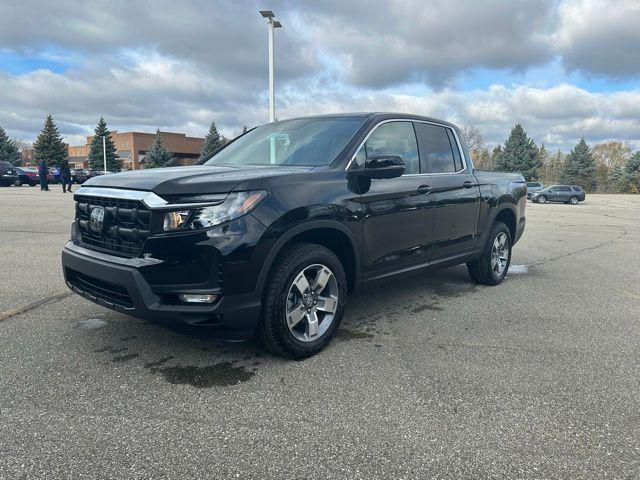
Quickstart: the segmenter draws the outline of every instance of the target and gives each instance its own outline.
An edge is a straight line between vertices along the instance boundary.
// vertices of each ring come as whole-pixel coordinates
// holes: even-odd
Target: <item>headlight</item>
[[[165,231],[181,229],[184,226],[189,216],[190,212],[191,211],[185,210],[181,211],[174,211],[166,213],[164,218],[163,227]]]
[[[163,226],[165,231],[184,229],[200,229],[212,227],[235,219],[247,213],[257,206],[262,199],[267,195],[267,191],[251,191],[247,192],[240,192],[230,193],[221,204],[216,205],[201,207],[191,210],[170,211],[165,214]]]

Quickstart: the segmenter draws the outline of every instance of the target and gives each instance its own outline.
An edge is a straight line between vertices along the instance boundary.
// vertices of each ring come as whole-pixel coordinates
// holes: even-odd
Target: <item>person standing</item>
[[[67,191],[72,192],[72,181],[70,167],[67,159],[63,159],[59,168],[60,168],[60,174],[63,194]]]
[[[40,159],[38,166],[38,170],[40,183],[41,191],[49,191],[47,175],[48,175],[48,167],[46,162],[44,159]]]

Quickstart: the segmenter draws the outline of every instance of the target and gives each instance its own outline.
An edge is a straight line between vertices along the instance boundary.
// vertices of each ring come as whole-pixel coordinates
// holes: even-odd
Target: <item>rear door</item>
[[[416,122],[415,126],[419,144],[422,170],[428,172],[429,184],[435,196],[435,212],[431,261],[437,261],[456,257],[472,252],[476,240],[480,198],[478,182],[468,166],[459,141],[453,129],[447,126],[424,122]]]
[[[558,201],[566,202],[570,200],[572,189],[571,191],[571,187],[567,186],[559,186],[558,188],[557,186],[558,194]]]

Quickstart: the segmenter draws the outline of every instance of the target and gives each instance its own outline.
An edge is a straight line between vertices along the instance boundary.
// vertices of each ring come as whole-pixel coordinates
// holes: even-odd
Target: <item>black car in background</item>
[[[15,184],[18,178],[14,165],[9,162],[4,161],[0,161],[0,186],[10,186]]]
[[[80,184],[84,183],[84,182],[90,178],[88,172],[88,170],[82,169],[71,169],[70,174],[71,172],[71,178],[73,183]]]
[[[584,190],[578,186],[554,185],[535,192],[531,196],[531,200],[536,203],[559,202],[577,205],[580,201],[584,201],[586,196]]]
[[[534,193],[539,191],[545,188],[543,183],[539,182],[527,182],[527,198],[530,199],[533,194]]]
[[[20,167],[16,167],[16,170],[18,177],[17,181],[15,183],[16,186],[20,186],[25,185],[34,186],[39,183],[39,179],[38,170],[35,168]]]

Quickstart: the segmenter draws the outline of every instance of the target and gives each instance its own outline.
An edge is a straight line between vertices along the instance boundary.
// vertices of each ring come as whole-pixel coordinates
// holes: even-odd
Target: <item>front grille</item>
[[[146,208],[142,202],[134,200],[76,195],[76,219],[80,232],[80,241],[83,246],[90,248],[114,253],[127,257],[134,257],[139,255],[146,239],[150,235],[152,227],[152,212]],[[96,232],[90,228],[90,220],[91,212],[96,207],[103,207],[105,211],[102,231]]]
[[[74,291],[91,299],[98,299],[110,305],[116,305],[128,309],[134,309],[134,304],[126,288],[122,286],[91,277],[70,269],[66,269],[66,275],[67,281]]]

